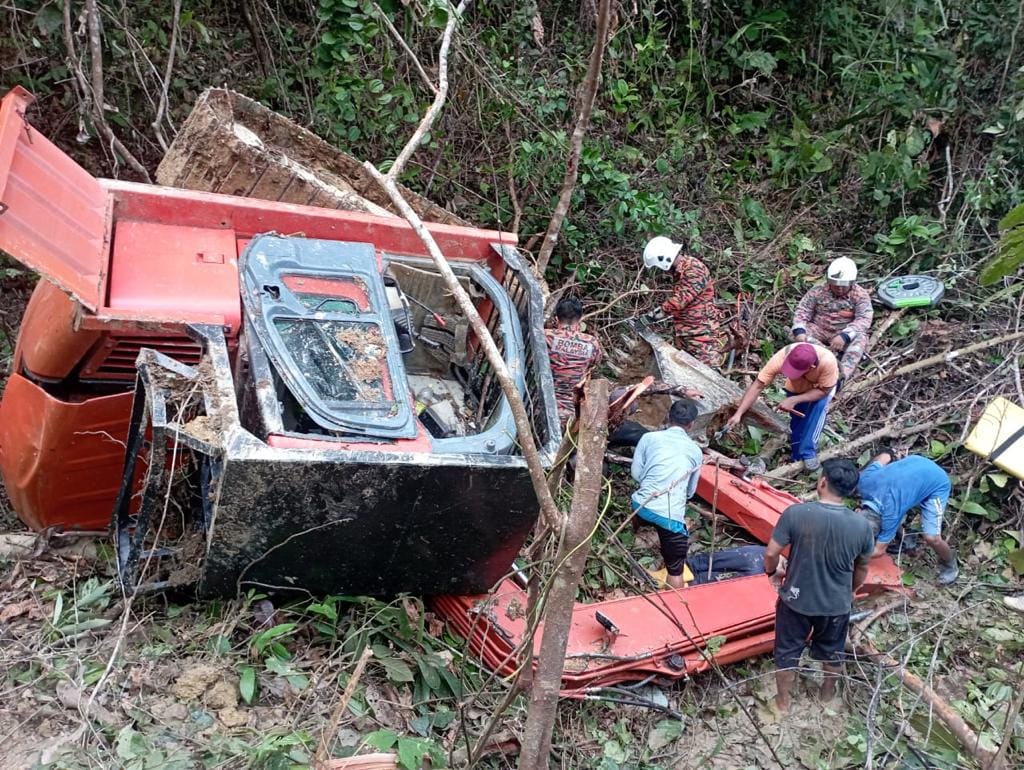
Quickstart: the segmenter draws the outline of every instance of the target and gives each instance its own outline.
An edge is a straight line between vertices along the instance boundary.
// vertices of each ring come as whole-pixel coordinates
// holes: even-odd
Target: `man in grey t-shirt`
[[[776,611],[775,650],[777,692],[775,702],[779,712],[786,712],[790,704],[790,693],[802,652],[809,643],[811,657],[822,662],[824,674],[821,697],[825,702],[833,697],[845,645],[854,591],[863,583],[874,548],[874,533],[866,518],[844,506],[844,499],[855,492],[859,476],[856,465],[848,459],[831,459],[822,464],[822,473],[817,483],[818,502],[795,504],[784,511],[774,530],[765,554],[765,570],[780,593]],[[787,569],[779,569],[780,554],[786,546],[791,547]]]

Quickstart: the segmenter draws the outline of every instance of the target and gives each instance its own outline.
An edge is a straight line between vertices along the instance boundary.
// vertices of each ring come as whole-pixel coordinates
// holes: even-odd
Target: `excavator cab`
[[[16,87],[0,104],[0,247],[43,276],[26,312],[0,410],[0,470],[16,513],[31,527],[94,530],[113,526],[122,578],[129,588],[183,585],[207,595],[234,595],[252,586],[283,592],[390,594],[406,591],[428,594],[484,591],[505,573],[535,522],[538,508],[510,409],[478,342],[417,235],[399,218],[95,179],[26,122],[32,96]],[[529,411],[534,439],[549,462],[560,438],[542,328],[543,303],[537,284],[507,235],[458,225],[431,225],[434,237],[492,333]]]

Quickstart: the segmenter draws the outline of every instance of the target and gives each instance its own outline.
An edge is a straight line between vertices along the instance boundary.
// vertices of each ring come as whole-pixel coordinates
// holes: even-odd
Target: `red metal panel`
[[[108,252],[108,195],[100,183],[25,121],[24,112],[35,98],[21,87],[15,87],[0,102],[0,231],[0,248],[27,266],[46,276],[89,308],[95,310],[101,305]]]
[[[241,239],[272,231],[311,238],[373,243],[379,252],[403,255],[427,256],[427,251],[416,234],[404,219],[289,204],[102,179],[100,183],[114,195],[116,218],[159,222],[197,227],[233,228]],[[514,245],[514,235],[474,228],[430,223],[426,225],[448,259],[490,260],[496,256],[491,246],[499,242]]]
[[[588,604],[575,605],[562,678],[563,695],[574,696],[590,688],[639,679],[652,674],[669,678],[680,678],[708,667],[710,659],[723,664],[766,652],[772,648],[776,594],[765,576],[757,576]],[[501,675],[511,675],[519,664],[512,652],[523,640],[527,627],[523,611],[527,602],[525,592],[507,579],[491,595],[476,597],[439,597],[433,601],[435,607],[469,643],[484,664]],[[609,618],[621,632],[615,638],[608,635],[596,618],[597,611]],[[715,653],[706,648],[713,637],[725,637]],[[534,639],[534,654],[539,651],[543,626]]]
[[[107,306],[112,312],[125,311],[183,320],[199,316],[217,316],[233,333],[239,329],[241,315],[235,233],[232,229],[194,227],[119,219],[115,226]]]
[[[132,392],[90,399],[79,403],[61,401],[50,396],[35,384],[13,373],[8,380],[0,408],[0,471],[13,507],[23,522],[36,530],[58,525],[68,529],[102,529],[109,525],[113,503],[121,480],[124,458],[124,448],[133,396]]]

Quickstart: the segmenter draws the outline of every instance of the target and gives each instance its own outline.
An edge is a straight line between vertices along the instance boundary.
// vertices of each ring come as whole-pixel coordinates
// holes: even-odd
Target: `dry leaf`
[[[533,34],[533,38],[537,46],[543,49],[545,40],[545,32],[542,20],[538,12],[531,18],[531,29]]]
[[[32,599],[27,599],[20,602],[9,604],[0,609],[0,623],[6,623],[13,619],[29,613],[37,609],[36,602]],[[34,614],[39,617],[38,611]]]

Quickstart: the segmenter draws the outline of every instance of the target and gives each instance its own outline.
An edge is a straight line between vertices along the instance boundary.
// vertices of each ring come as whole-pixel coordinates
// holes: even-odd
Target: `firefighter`
[[[563,428],[575,413],[576,389],[590,374],[603,358],[601,346],[595,337],[582,331],[581,324],[583,310],[581,301],[574,297],[566,297],[557,302],[555,313],[556,327],[545,329],[558,413]]]
[[[840,360],[840,388],[844,381],[850,378],[866,351],[873,314],[872,302],[869,293],[856,283],[858,271],[855,263],[847,257],[840,257],[833,260],[828,267],[826,284],[814,287],[801,298],[794,315],[792,333],[794,341],[814,343],[829,347]]]
[[[646,268],[673,271],[675,283],[672,295],[652,317],[653,321],[668,316],[673,322],[675,347],[684,350],[712,368],[721,366],[724,350],[721,312],[715,305],[714,284],[707,266],[698,259],[688,253],[683,244],[674,242],[665,236],[658,236],[651,239],[644,248],[643,259]]]
[[[726,423],[726,430],[735,428],[763,390],[780,374],[785,378],[786,397],[777,407],[782,410],[791,414],[791,456],[794,461],[803,461],[805,471],[814,472],[822,466],[817,456],[817,446],[825,424],[828,407],[836,390],[839,374],[839,367],[835,355],[825,346],[801,342],[792,344],[776,352],[759,372],[755,380],[748,388],[734,414]]]

